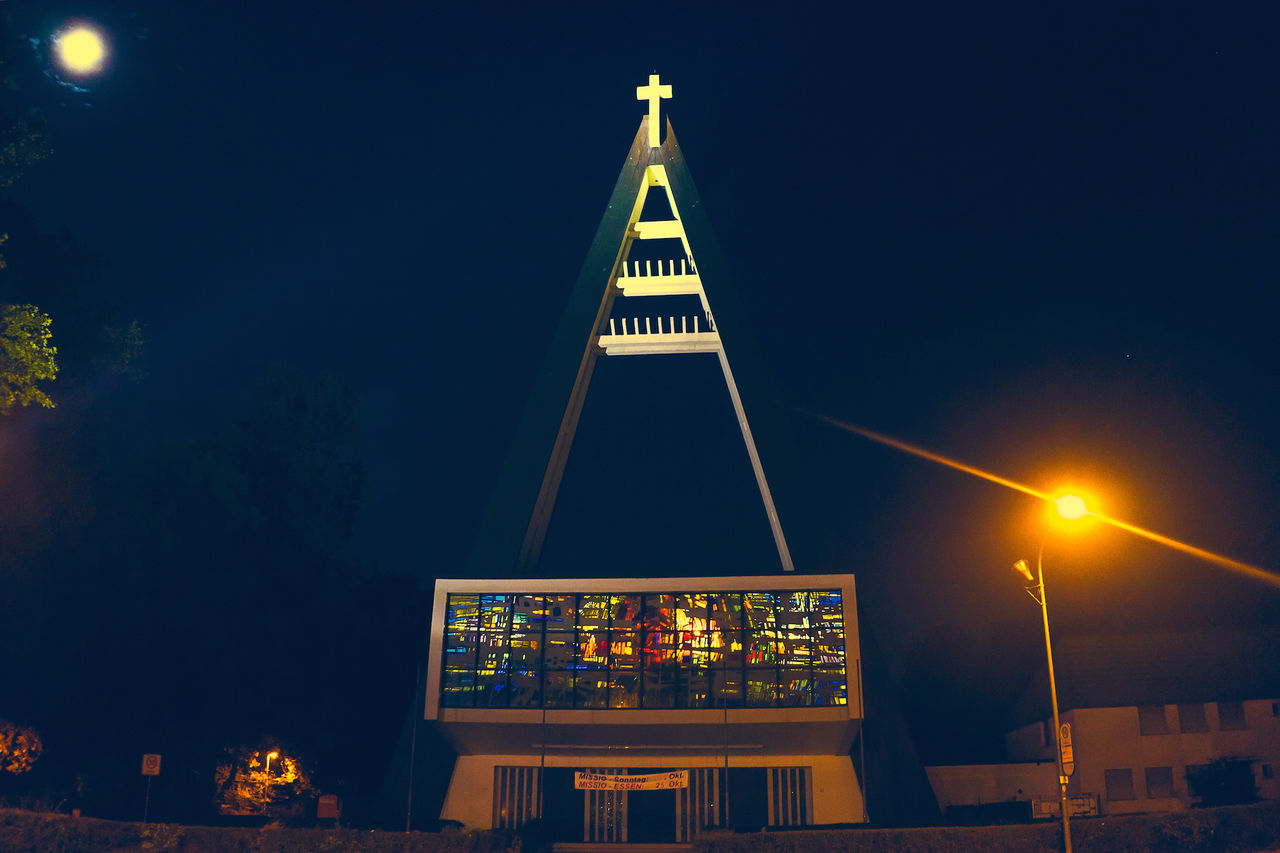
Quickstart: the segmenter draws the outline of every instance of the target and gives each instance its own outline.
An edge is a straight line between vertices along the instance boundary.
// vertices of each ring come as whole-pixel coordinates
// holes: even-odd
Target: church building
[[[509,462],[467,569],[469,577],[436,581],[424,713],[458,754],[440,817],[473,828],[520,828],[537,819],[554,842],[687,843],[704,828],[831,825],[867,820],[859,774],[850,755],[863,719],[856,599],[853,575],[796,573],[746,412],[752,399],[731,371],[725,336],[711,301],[726,286],[713,268],[713,237],[669,122],[660,138],[659,104],[673,92],[654,75],[636,93],[648,107],[581,272],[546,369],[541,372]],[[542,578],[541,549],[597,358],[654,354],[717,357],[760,496],[779,562],[776,574],[706,575],[707,566],[672,565],[668,577]]]

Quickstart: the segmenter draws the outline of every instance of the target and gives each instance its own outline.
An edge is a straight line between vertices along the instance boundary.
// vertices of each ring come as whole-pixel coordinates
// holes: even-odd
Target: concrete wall
[[[1060,797],[1056,765],[1051,762],[1027,762],[1021,763],[978,765],[936,766],[925,768],[940,808],[944,811],[951,806],[972,806],[999,802],[1020,801],[1025,802],[1036,799],[1057,801]]]

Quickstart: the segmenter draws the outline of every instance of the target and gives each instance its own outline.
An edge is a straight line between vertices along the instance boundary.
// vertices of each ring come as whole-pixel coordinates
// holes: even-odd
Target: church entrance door
[[[671,843],[677,841],[676,814],[677,790],[649,790],[647,791],[629,791],[627,807],[627,841],[633,843]]]

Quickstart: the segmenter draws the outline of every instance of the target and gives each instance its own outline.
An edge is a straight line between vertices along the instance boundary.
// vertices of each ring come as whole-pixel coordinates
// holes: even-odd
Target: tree
[[[14,406],[27,406],[34,403],[46,407],[53,407],[56,403],[40,388],[39,383],[55,380],[58,371],[57,348],[51,345],[51,318],[32,304],[3,306],[3,312],[0,316],[0,414],[8,414]]]
[[[1212,807],[1252,803],[1258,800],[1258,789],[1255,784],[1251,762],[1248,758],[1224,757],[1204,765],[1190,765],[1185,769],[1190,794],[1197,799],[1197,805],[1201,807]]]
[[[43,751],[43,745],[39,733],[33,728],[16,724],[0,718],[0,770],[17,775],[31,770]]]
[[[224,758],[216,767],[217,803],[219,813],[227,815],[297,816],[305,810],[306,800],[315,793],[310,774],[296,756],[286,754],[268,738],[255,747],[242,747],[225,750]]]
[[[11,122],[0,131],[0,188],[12,186],[32,165],[50,156],[52,151],[40,130],[23,119]]]

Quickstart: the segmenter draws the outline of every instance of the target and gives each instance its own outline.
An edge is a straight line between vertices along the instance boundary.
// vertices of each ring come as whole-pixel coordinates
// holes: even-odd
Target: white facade
[[[686,842],[704,826],[812,825],[865,821],[863,798],[849,753],[862,719],[856,603],[851,575],[787,575],[783,576],[615,579],[442,580],[436,584],[425,712],[459,753],[441,815],[472,828],[517,827],[537,817],[558,827],[557,841]],[[638,596],[675,593],[759,595],[770,590],[786,596],[825,594],[842,605],[843,648],[838,698],[823,694],[831,704],[782,707],[717,706],[709,693],[702,695],[702,707],[626,707],[606,700],[601,707],[546,707],[544,688],[518,695],[518,701],[531,707],[467,707],[457,698],[469,693],[448,693],[449,676],[445,648],[460,644],[446,632],[451,603],[474,595],[543,596],[548,603],[554,594]],[[636,773],[689,770],[689,787],[674,791],[582,791],[573,788],[573,771]],[[804,683],[793,660],[777,661],[778,705],[785,701],[781,685]],[[797,642],[792,651],[817,661],[816,642],[808,646]],[[821,702],[815,685],[797,701]],[[543,662],[552,660],[543,624]],[[513,696],[514,677],[508,677],[508,697]],[[779,650],[785,629],[779,616]],[[810,662],[811,680],[820,666]],[[792,628],[802,623],[792,615]]]
[[[1032,761],[1028,762],[984,765],[944,765],[925,768],[940,810],[945,814],[948,808],[955,806],[982,806],[996,803],[1050,801],[1058,802],[1059,796],[1056,762],[1050,761]]]
[[[1103,815],[1185,809],[1195,802],[1187,784],[1186,769],[1227,758],[1249,760],[1260,798],[1280,800],[1280,784],[1274,774],[1280,767],[1280,700],[1261,700],[1074,709],[1061,714],[1063,723],[1071,724],[1076,770],[1067,789],[1071,796],[1095,795]],[[1049,728],[1042,722],[1016,729],[1005,737],[1009,757],[1016,761],[1053,760],[1053,743]]]

